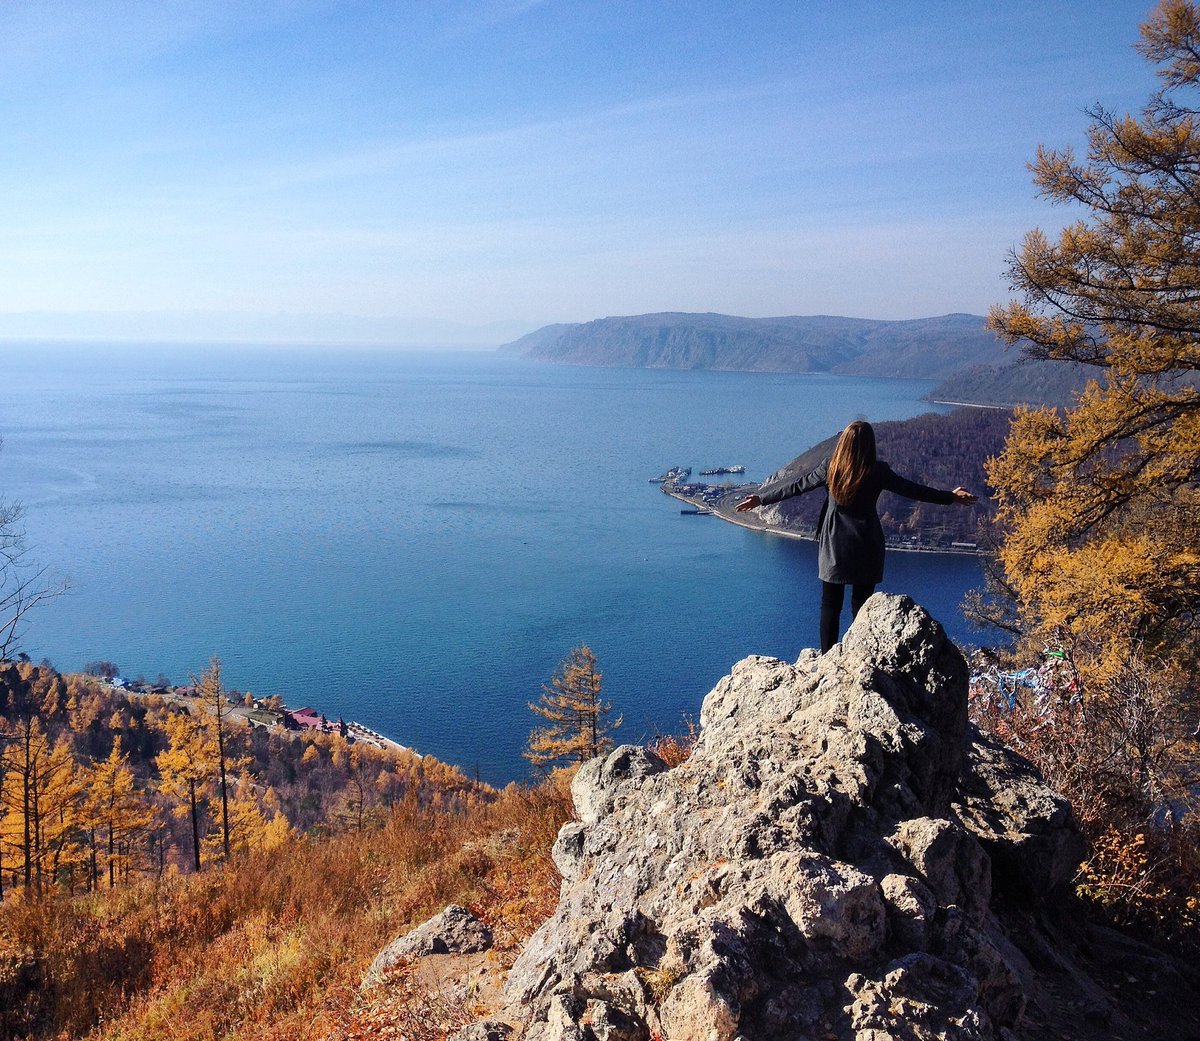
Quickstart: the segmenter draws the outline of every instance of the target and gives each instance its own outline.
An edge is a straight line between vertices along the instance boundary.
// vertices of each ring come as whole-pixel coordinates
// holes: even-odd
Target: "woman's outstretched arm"
[[[910,499],[945,505],[957,504],[962,505],[970,505],[977,501],[977,496],[960,486],[948,491],[934,488],[912,481],[897,474],[884,463],[883,488],[894,493]]]
[[[769,505],[812,490],[825,485],[829,461],[825,461],[813,470],[801,477],[790,480],[785,479],[764,487],[757,493],[750,495],[734,508],[739,512],[744,512],[762,505]]]

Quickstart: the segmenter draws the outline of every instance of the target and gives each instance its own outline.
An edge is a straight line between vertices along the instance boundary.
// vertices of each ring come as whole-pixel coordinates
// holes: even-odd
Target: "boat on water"
[[[733,474],[742,474],[746,472],[746,467],[742,465],[737,465],[729,467],[721,467],[699,471],[702,476],[707,476]]]
[[[704,508],[683,508],[679,511],[681,515],[692,515],[701,516],[712,515],[712,511]]]
[[[668,470],[659,477],[649,479],[649,483],[661,483],[678,482],[686,479],[691,475],[692,471],[690,467],[675,466]]]

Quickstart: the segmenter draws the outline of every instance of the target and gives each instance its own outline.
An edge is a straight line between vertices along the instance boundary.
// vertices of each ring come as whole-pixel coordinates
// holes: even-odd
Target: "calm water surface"
[[[351,718],[497,782],[525,775],[520,753],[534,719],[526,707],[573,645],[586,641],[598,655],[607,695],[627,722],[618,734],[630,741],[677,728],[734,661],[752,652],[790,658],[815,641],[818,591],[814,545],[686,515],[646,479],[677,463],[703,468],[741,463],[755,481],[854,418],[897,419],[928,411],[928,383],[822,376],[595,369],[541,365],[482,352],[336,351],[326,349],[22,347],[0,346],[5,388],[0,400],[0,495],[26,503],[28,536],[38,560],[70,579],[70,592],[33,616],[23,647],[69,671],[99,657],[115,660],[127,676],[165,674],[180,683],[219,653],[228,685]],[[973,558],[892,554],[882,589],[910,592],[962,640],[972,638],[957,603],[981,578]]]

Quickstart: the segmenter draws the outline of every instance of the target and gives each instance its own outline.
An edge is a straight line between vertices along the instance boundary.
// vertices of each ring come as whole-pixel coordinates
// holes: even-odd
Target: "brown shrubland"
[[[391,808],[379,826],[334,835],[297,838],[269,851],[234,858],[214,871],[172,875],[82,897],[54,896],[38,901],[13,900],[0,907],[0,1034],[19,1038],[93,1037],[98,1041],[210,1041],[217,1038],[322,1038],[354,1035],[355,1023],[374,1014],[357,999],[357,985],[375,953],[390,940],[454,901],[471,907],[493,927],[500,957],[512,953],[553,909],[559,880],[549,859],[549,845],[570,808],[562,776],[555,775],[534,789],[511,785],[493,800],[458,811],[422,807],[415,797]],[[436,995],[410,992],[411,1004],[427,1011],[436,1006]],[[394,991],[382,1000],[397,1004]]]

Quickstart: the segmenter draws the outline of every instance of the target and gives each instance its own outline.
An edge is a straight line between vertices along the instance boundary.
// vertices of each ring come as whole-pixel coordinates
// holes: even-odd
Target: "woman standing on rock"
[[[887,463],[877,460],[875,434],[869,422],[855,421],[843,431],[830,458],[799,479],[782,479],[747,497],[735,507],[741,513],[826,486],[828,495],[818,521],[818,570],[822,588],[820,619],[821,653],[828,651],[837,640],[846,584],[852,586],[852,619],[883,577],[884,537],[876,506],[880,493],[886,490],[911,499],[945,505],[955,504],[970,505],[978,498],[960,486],[949,492],[928,487],[898,476]]]

